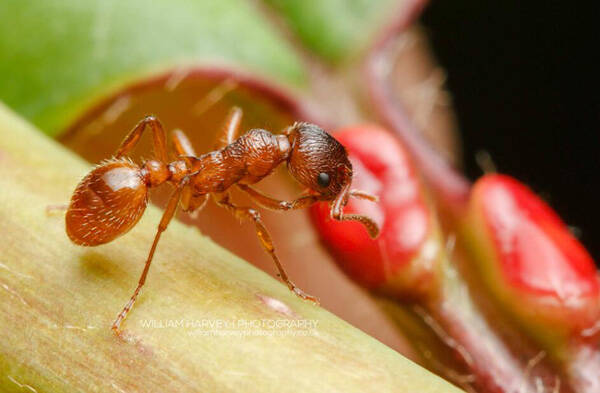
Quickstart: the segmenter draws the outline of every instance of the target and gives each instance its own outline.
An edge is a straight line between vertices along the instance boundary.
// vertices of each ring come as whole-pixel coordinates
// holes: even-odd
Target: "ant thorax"
[[[289,157],[290,145],[285,135],[275,135],[263,129],[252,129],[222,149],[207,153],[197,158],[192,164],[192,172],[198,173],[192,177],[191,182],[196,194],[205,194],[213,192],[223,192],[236,183],[245,184],[254,184],[270,174],[273,170]]]

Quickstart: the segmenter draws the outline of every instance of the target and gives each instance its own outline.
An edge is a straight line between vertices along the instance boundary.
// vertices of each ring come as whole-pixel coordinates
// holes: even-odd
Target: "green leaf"
[[[243,0],[158,0],[151,3],[143,0],[68,0],[60,1],[38,0],[2,0],[0,6],[0,98],[49,134],[56,135],[94,102],[128,83],[170,68],[193,64],[212,64],[232,66],[297,87],[304,83],[305,75],[296,55],[288,44],[279,38],[277,33],[250,2]]]
[[[291,28],[299,37],[305,46],[327,60],[336,63],[345,60],[363,50],[373,38],[374,34],[378,33],[385,23],[390,21],[392,16],[399,13],[404,1],[392,0],[262,0],[267,4],[271,5],[285,20]]]

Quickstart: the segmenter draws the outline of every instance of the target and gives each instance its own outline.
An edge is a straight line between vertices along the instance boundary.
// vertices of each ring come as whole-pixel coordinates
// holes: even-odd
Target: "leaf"
[[[407,1],[387,0],[262,0],[270,5],[281,15],[307,48],[330,62],[338,63],[355,55],[366,48],[383,26],[390,22],[393,16],[402,14],[400,11]]]
[[[191,0],[154,1],[150,7],[145,0],[73,0],[59,1],[33,0],[24,2],[19,0],[5,0],[0,3],[0,99],[51,135],[55,135],[74,121],[76,117],[98,100],[136,80],[144,79],[161,71],[198,63],[240,68],[273,80],[298,87],[304,83],[305,75],[296,55],[252,5],[244,0],[195,1]]]

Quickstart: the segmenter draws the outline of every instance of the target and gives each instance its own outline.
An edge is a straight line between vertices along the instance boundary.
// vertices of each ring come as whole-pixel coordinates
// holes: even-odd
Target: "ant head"
[[[132,162],[125,160],[110,160],[96,167],[80,182],[73,194],[66,216],[66,224],[67,234],[74,243],[87,246],[99,245],[108,242],[130,230],[139,220],[147,205],[147,183],[140,168]]]
[[[345,148],[335,139],[321,128],[313,124],[305,123],[296,123],[286,131],[291,147],[288,159],[288,167],[290,172],[300,183],[321,195],[328,200],[332,200],[341,193],[343,189],[351,183],[352,177],[352,166],[348,158]]]

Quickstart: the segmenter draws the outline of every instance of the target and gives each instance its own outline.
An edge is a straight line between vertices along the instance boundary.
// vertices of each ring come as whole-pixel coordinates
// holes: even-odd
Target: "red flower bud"
[[[338,222],[330,219],[329,206],[325,203],[317,205],[311,209],[313,220],[322,238],[334,255],[342,269],[356,282],[370,289],[377,289],[401,296],[416,296],[431,290],[432,280],[436,277],[441,253],[437,223],[429,208],[420,180],[407,152],[394,137],[383,129],[372,125],[348,127],[333,134],[348,150],[354,173],[353,188],[366,191],[379,197],[378,203],[351,198],[343,212],[367,215],[375,220],[381,228],[380,237],[371,240],[362,225],[354,222]]]
[[[600,283],[593,260],[581,244],[572,236],[567,227],[550,207],[525,186],[510,177],[501,175],[487,175],[475,184],[471,197],[469,217],[467,222],[469,237],[469,248],[474,251],[480,272],[494,294],[507,309],[517,313],[526,325],[542,327],[536,334],[544,334],[544,329],[563,331],[580,330],[594,324],[600,316],[599,309]]]

